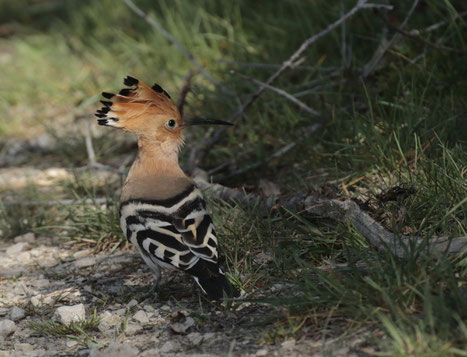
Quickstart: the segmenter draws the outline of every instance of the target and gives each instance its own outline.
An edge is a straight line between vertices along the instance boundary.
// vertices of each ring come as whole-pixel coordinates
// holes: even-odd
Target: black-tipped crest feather
[[[115,94],[106,92],[102,92],[101,94],[104,98],[109,99],[110,99],[115,96]]]
[[[158,93],[162,93],[164,91],[162,87],[156,83],[151,87],[151,88]]]
[[[124,80],[124,84],[128,86],[133,86],[138,84],[139,80],[133,77],[129,76],[127,76]]]
[[[100,101],[103,105],[110,108],[110,105],[111,107],[113,103],[109,101]]]
[[[156,83],[151,87],[155,92],[160,93],[162,93],[168,97],[170,100],[171,98],[171,97],[168,93],[168,92],[164,90],[161,86]]]
[[[129,96],[133,90],[134,89],[125,88],[121,90],[120,89],[119,95],[125,96]]]

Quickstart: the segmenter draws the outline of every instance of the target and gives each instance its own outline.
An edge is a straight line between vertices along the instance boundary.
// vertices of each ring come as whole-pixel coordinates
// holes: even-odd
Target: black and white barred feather
[[[239,296],[239,292],[231,286],[218,263],[217,239],[212,221],[200,192],[194,185],[190,185],[184,191],[169,199],[159,200],[129,199],[120,203],[120,220],[121,226],[128,240],[138,248],[144,260],[159,277],[159,267],[170,269],[179,269],[191,275],[205,293],[212,299],[220,299],[225,295],[231,297]]]

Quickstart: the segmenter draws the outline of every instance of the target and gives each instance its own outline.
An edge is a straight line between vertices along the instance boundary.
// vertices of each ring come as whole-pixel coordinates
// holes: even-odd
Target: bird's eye
[[[170,119],[166,124],[167,127],[171,129],[175,128],[177,123],[176,122],[174,119]]]

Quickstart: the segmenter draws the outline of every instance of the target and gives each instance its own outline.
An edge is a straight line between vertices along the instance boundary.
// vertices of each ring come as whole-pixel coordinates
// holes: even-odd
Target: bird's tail
[[[240,293],[228,280],[220,268],[219,270],[219,274],[215,276],[205,277],[199,277],[193,276],[194,279],[203,291],[207,294],[210,299],[217,300],[222,299],[224,296],[230,298],[239,297]]]

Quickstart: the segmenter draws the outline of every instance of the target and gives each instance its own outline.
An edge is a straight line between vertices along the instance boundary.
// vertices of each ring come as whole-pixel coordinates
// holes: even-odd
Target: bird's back
[[[232,296],[237,295],[237,291],[231,287],[218,263],[218,242],[211,218],[206,209],[205,202],[200,192],[188,178],[182,183],[182,178],[174,179],[179,188],[177,192],[173,191],[173,186],[163,194],[149,194],[144,192],[140,195],[130,195],[127,190],[120,203],[121,227],[128,240],[137,246],[146,263],[155,270],[159,267],[171,269],[179,269],[191,275],[207,295],[214,299],[220,299],[223,295]],[[154,191],[161,178],[153,178],[152,182],[154,186],[148,191]],[[130,190],[134,194],[143,188]],[[138,183],[136,180],[130,187]]]

